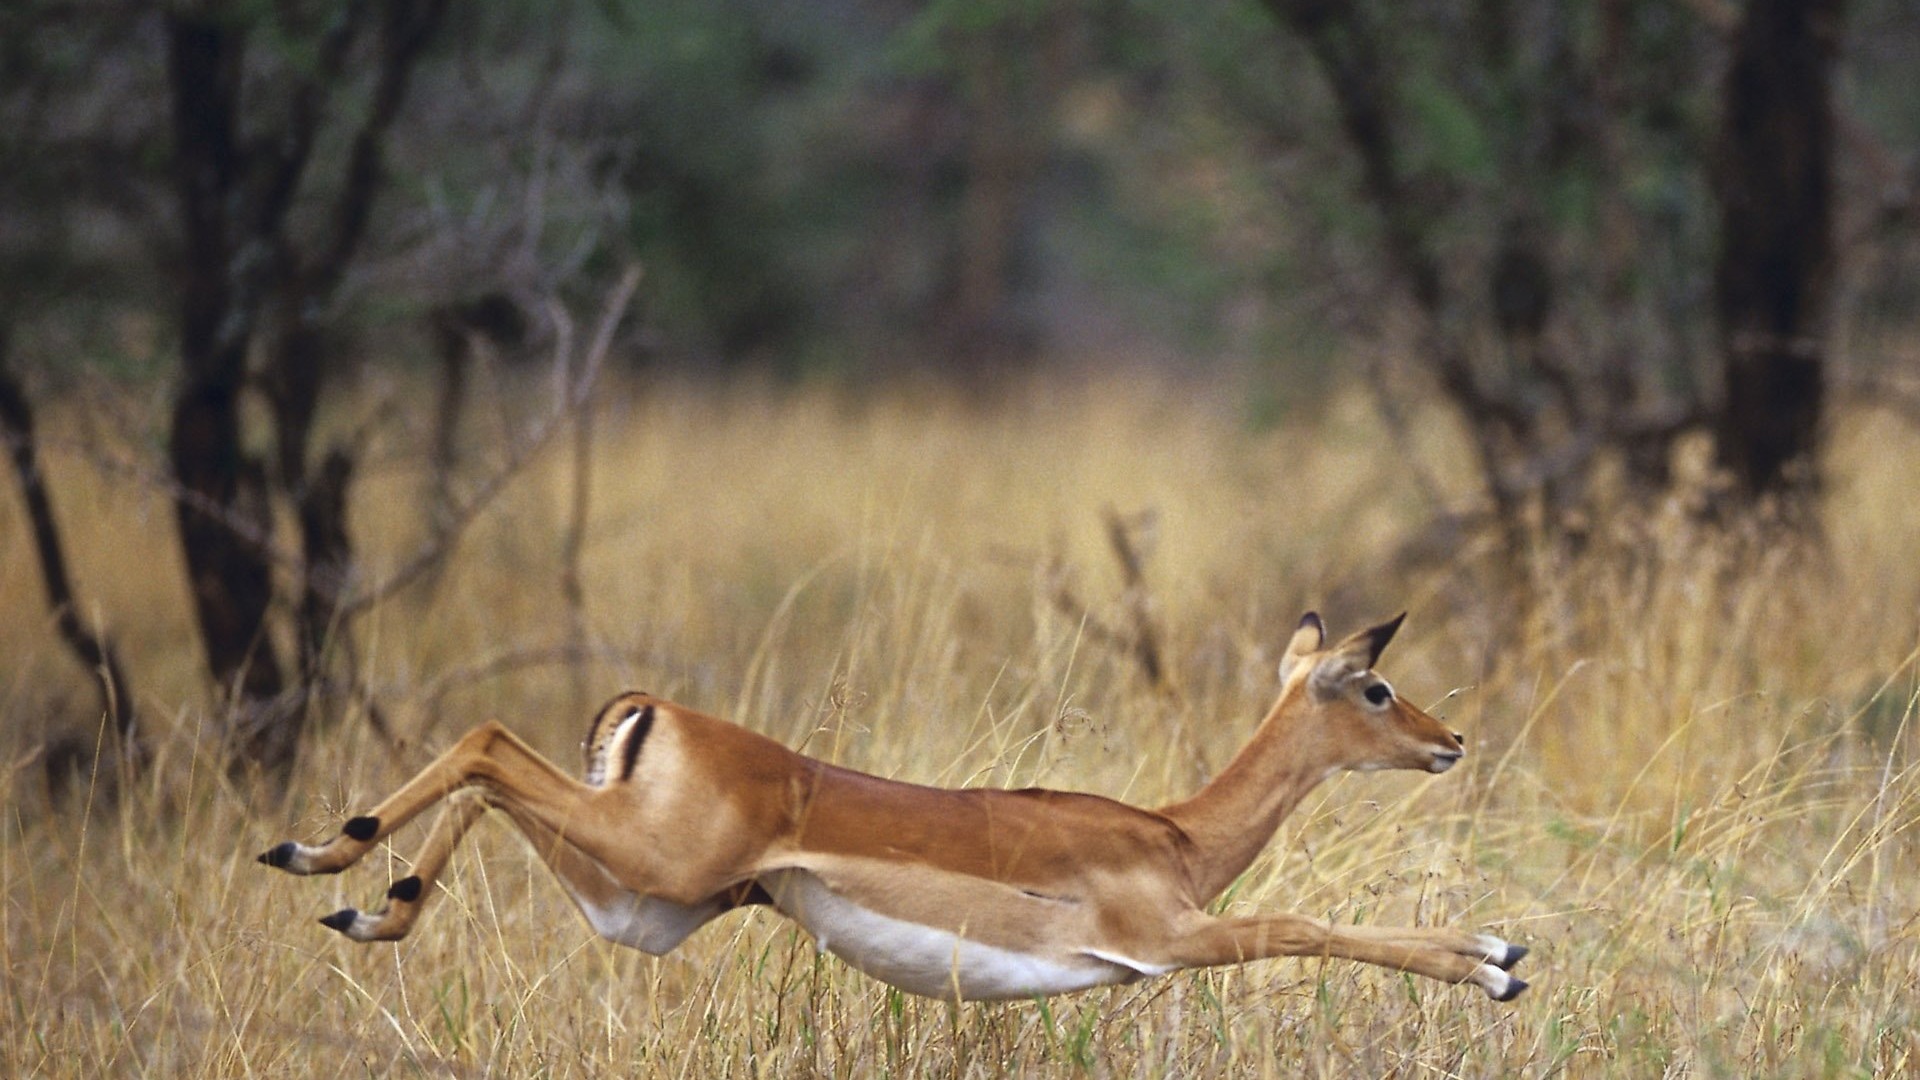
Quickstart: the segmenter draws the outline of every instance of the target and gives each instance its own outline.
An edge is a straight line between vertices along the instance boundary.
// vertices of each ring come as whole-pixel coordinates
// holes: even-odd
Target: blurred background
[[[7,499],[14,622],[39,622],[95,677],[118,730],[134,732],[137,698],[109,638],[151,614],[90,603],[62,546],[60,470],[161,500],[140,528],[179,543],[182,604],[235,767],[289,768],[315,701],[356,683],[350,628],[358,617],[438,574],[462,533],[553,442],[577,443],[562,576],[578,623],[593,411],[608,402],[748,385],[770,394],[929,395],[957,422],[1069,386],[1133,386],[1197,402],[1253,438],[1353,398],[1425,507],[1402,549],[1582,550],[1602,525],[1682,497],[1698,521],[1768,520],[1792,535],[1818,534],[1823,447],[1847,408],[1916,415],[1920,19],[1898,1],[1329,4],[1304,0],[558,2],[451,5],[442,0],[147,4],[29,0],[0,13],[0,396],[18,491]],[[348,511],[393,470],[416,469],[417,551],[374,559]],[[1110,511],[1122,571],[1129,526]]]

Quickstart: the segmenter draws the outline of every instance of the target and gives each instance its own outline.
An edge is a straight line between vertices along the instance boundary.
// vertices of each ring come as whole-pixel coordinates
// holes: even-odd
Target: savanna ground
[[[53,485],[85,602],[118,634],[159,747],[157,766],[119,795],[49,812],[32,750],[49,718],[86,716],[92,692],[52,637],[13,490],[0,517],[0,779],[5,997],[0,1072],[8,1076],[786,1076],[791,1075],[1900,1076],[1920,1065],[1920,791],[1912,733],[1920,607],[1920,504],[1911,489],[1920,438],[1876,413],[1837,417],[1817,549],[1700,529],[1679,506],[1603,518],[1578,559],[1507,560],[1481,542],[1396,559],[1431,511],[1360,396],[1255,431],[1230,392],[1143,380],[1139,385],[1053,383],[994,406],[927,394],[651,387],[614,393],[599,416],[585,563],[588,631],[602,658],[582,670],[520,664],[568,638],[559,571],[570,474],[565,452],[548,452],[471,531],[442,575],[379,609],[352,630],[398,745],[351,712],[312,745],[283,801],[230,784],[215,752],[165,496],[106,460],[159,469],[156,397],[50,410]],[[915,782],[1073,787],[1152,804],[1183,794],[1230,757],[1270,701],[1279,648],[1308,606],[1340,634],[1406,607],[1411,618],[1380,666],[1405,694],[1468,733],[1469,757],[1448,775],[1355,775],[1319,789],[1223,902],[1227,910],[1294,908],[1340,920],[1481,926],[1534,948],[1521,970],[1534,987],[1516,1003],[1347,963],[1281,959],[1033,1003],[950,1006],[902,996],[844,966],[769,912],[728,915],[661,960],[600,942],[505,824],[486,821],[453,864],[442,896],[407,942],[357,946],[315,925],[314,916],[376,899],[425,830],[339,878],[295,880],[252,861],[274,841],[321,836],[395,786],[470,723],[496,716],[567,764],[594,706],[620,688],[644,688],[739,721],[825,758]],[[1121,622],[1120,583],[1100,525],[1105,507],[1155,511],[1146,576],[1177,692],[1154,691],[1133,661],[1053,600],[1062,572],[1095,618]],[[378,570],[423,536],[419,445],[382,434],[353,514],[362,552]],[[1421,430],[1419,450],[1445,485],[1469,485],[1458,445],[1437,422]],[[1522,579],[1530,602],[1492,589]]]

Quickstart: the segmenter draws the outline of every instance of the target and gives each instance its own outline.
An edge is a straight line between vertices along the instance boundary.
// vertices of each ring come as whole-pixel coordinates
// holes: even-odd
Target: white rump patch
[[[606,783],[609,773],[608,760],[614,747],[620,745],[622,734],[629,731],[645,710],[639,707],[631,707],[627,714],[599,746],[591,747],[590,761],[583,781],[590,786],[601,787]]]
[[[1077,956],[1040,956],[969,940],[951,931],[899,919],[861,906],[833,892],[812,872],[794,869],[761,877],[779,910],[803,925],[814,937],[819,949],[835,954],[856,969],[900,989],[923,996],[949,1000],[1020,999],[1082,990],[1095,986],[1128,982],[1159,971],[1121,958],[1084,951]]]

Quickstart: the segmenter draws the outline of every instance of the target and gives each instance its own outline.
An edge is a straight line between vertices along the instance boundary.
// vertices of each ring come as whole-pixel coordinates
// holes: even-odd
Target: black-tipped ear
[[[1305,657],[1321,649],[1325,639],[1324,627],[1317,613],[1309,611],[1303,616],[1288,643],[1279,668],[1280,679],[1284,684]]]
[[[1404,611],[1392,619],[1363,632],[1367,650],[1369,668],[1376,665],[1380,656],[1399,628],[1407,615]]]

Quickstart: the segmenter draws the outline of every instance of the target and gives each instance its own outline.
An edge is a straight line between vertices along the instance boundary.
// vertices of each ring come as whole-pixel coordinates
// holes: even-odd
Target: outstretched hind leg
[[[320,919],[321,923],[357,941],[399,940],[408,933],[424,907],[432,888],[465,834],[488,808],[484,798],[476,794],[459,794],[448,799],[423,848],[412,865],[412,873],[394,882],[387,891],[385,907],[376,912],[362,912],[349,907]]]
[[[489,722],[466,734],[435,761],[365,815],[349,819],[340,834],[320,846],[285,842],[259,856],[261,862],[297,874],[335,873],[355,863],[384,838],[439,801],[471,788],[477,789],[477,803],[502,809],[514,820],[601,935],[650,952],[664,952],[704,922],[737,905],[766,901],[742,862],[728,853],[711,856],[712,865],[650,859],[651,846],[642,840],[646,827],[618,797],[568,776],[497,723]],[[339,912],[323,921],[359,940],[395,939],[409,930],[441,866],[480,810],[451,808],[422,855],[422,866],[433,860],[432,874],[422,871],[394,884],[387,906],[377,913]]]
[[[484,782],[508,797],[539,806],[557,821],[565,821],[592,790],[564,773],[497,723],[489,721],[470,731],[443,754],[367,814],[350,818],[337,836],[319,846],[287,841],[261,854],[257,861],[299,875],[337,873],[361,859],[381,840],[438,801],[466,787]]]
[[[357,941],[399,940],[413,928],[452,852],[473,824],[489,808],[502,810],[526,838],[530,846],[552,872],[598,934],[613,941],[659,955],[671,950],[695,929],[740,903],[761,902],[765,897],[748,886],[733,888],[695,905],[678,904],[656,897],[644,896],[622,885],[602,866],[517,804],[480,793],[452,796],[407,877],[398,880],[388,889],[386,906],[374,913],[345,909],[319,921]]]

